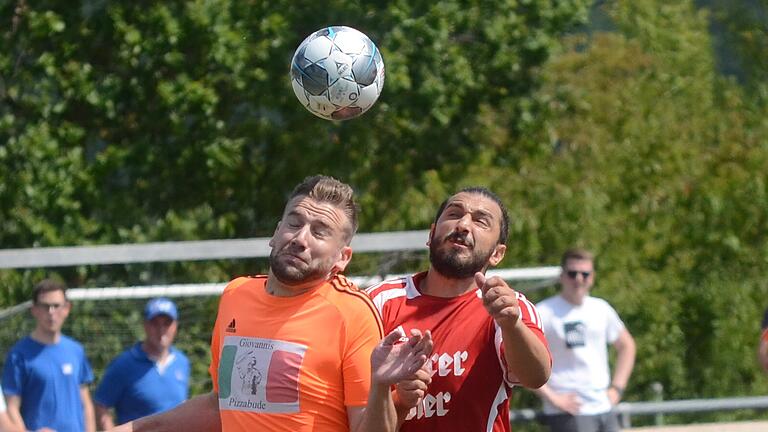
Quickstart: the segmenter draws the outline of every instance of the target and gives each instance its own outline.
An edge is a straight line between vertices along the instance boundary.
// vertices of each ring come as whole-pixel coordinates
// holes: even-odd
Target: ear
[[[339,254],[339,258],[334,264],[331,271],[334,274],[340,273],[344,271],[351,260],[352,255],[353,251],[350,246],[344,246],[341,250]]]
[[[505,255],[506,249],[506,245],[499,244],[495,246],[494,250],[489,259],[489,266],[494,267],[501,262]]]
[[[63,314],[64,318],[68,317],[69,314],[71,310],[72,304],[69,300],[65,300],[65,302],[63,306],[62,305],[63,310]]]
[[[274,247],[274,237],[276,236],[279,229],[282,221],[278,221],[274,233],[273,231],[273,235],[270,239],[268,244],[270,247]]]
[[[431,243],[434,235],[435,229],[435,225],[433,222],[430,227],[430,230],[428,239],[426,243],[427,246],[430,246]]]

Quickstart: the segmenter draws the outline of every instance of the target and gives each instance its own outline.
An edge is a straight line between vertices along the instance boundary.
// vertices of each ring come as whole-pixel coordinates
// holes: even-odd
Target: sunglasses
[[[567,274],[569,278],[574,279],[576,278],[579,273],[584,278],[582,279],[586,279],[593,273],[590,271],[581,271],[567,270],[566,273]]]

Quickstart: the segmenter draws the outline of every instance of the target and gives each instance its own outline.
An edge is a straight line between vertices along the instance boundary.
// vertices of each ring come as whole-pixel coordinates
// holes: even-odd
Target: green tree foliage
[[[230,0],[147,2],[0,1],[0,204],[0,242],[3,248],[263,236],[271,234],[290,188],[306,175],[322,172],[350,181],[358,190],[363,211],[361,231],[423,229],[431,222],[438,203],[459,186],[482,183],[501,194],[513,217],[505,266],[555,264],[562,250],[571,245],[587,246],[599,254],[599,281],[595,292],[615,305],[638,340],[638,364],[626,396],[632,400],[650,398],[650,382],[663,382],[667,398],[755,394],[768,391],[754,356],[768,277],[768,154],[764,68],[765,19],[713,0],[711,13],[690,1],[670,2],[658,0],[600,2],[591,14],[605,19],[576,33],[573,26],[586,21],[589,3],[579,0],[332,2],[237,2]],[[386,88],[376,106],[360,119],[338,124],[316,119],[297,104],[288,81],[288,63],[297,44],[312,31],[329,24],[351,25],[367,33],[380,46],[387,68]],[[264,270],[264,261],[234,261],[72,268],[56,270],[72,285],[221,281],[231,275]],[[737,79],[722,76],[715,52],[721,39],[712,39],[713,22],[726,29],[746,72]],[[18,302],[48,269],[0,272],[6,304]],[[376,258],[356,255],[353,271],[372,271]],[[425,263],[418,257],[406,263],[410,271]],[[556,291],[530,294],[535,299]]]
[[[248,2],[225,0],[138,2],[0,0],[0,241],[4,248],[267,236],[273,231],[288,192],[302,177],[322,171],[351,182],[361,194],[363,231],[425,227],[438,196],[421,203],[423,191],[443,195],[454,187],[472,155],[486,146],[483,134],[491,112],[501,125],[496,129],[519,137],[537,129],[542,105],[531,97],[539,84],[537,70],[547,59],[562,33],[586,18],[586,0],[332,2]],[[387,68],[386,86],[378,105],[361,119],[339,124],[316,119],[297,103],[289,84],[289,61],[297,45],[309,33],[329,24],[351,25],[369,34],[382,50]],[[4,305],[25,301],[34,282],[52,271],[74,286],[221,281],[235,274],[264,271],[264,261],[120,265],[0,272]],[[77,336],[96,330],[99,319],[85,319],[85,312],[68,328]],[[526,152],[522,148],[508,155],[509,164]],[[97,371],[108,355],[95,352]],[[120,341],[103,343],[117,353]]]
[[[0,171],[0,218],[5,221],[0,240],[5,247],[16,247],[238,237],[270,234],[290,187],[308,174],[323,172],[349,180],[361,191],[365,229],[410,228],[421,222],[387,216],[413,186],[423,186],[423,171],[462,172],[467,157],[484,145],[473,134],[485,105],[503,110],[506,131],[519,134],[536,124],[536,105],[529,98],[537,85],[535,69],[545,61],[561,33],[585,17],[584,0],[487,2],[482,1],[398,2],[377,5],[354,2],[310,3],[212,1],[115,3],[95,1],[73,3],[14,1],[0,2],[0,15],[11,26],[4,27],[0,57]],[[298,105],[291,91],[287,72],[292,51],[307,34],[328,24],[351,24],[367,33],[380,45],[387,67],[386,89],[375,110],[359,121],[336,124],[313,118]],[[65,276],[81,285],[93,277],[92,270]],[[180,264],[167,272],[177,278],[192,270]],[[211,278],[198,270],[190,279]]]
[[[512,262],[557,262],[557,254],[570,245],[588,246],[598,252],[599,280],[594,294],[611,299],[638,340],[638,361],[627,398],[645,400],[652,398],[650,383],[657,381],[664,385],[666,398],[714,397],[765,393],[765,379],[755,360],[761,314],[766,305],[768,201],[766,168],[768,160],[764,103],[716,71],[707,15],[685,2],[616,2],[607,5],[617,31],[569,37],[564,52],[555,56],[545,69],[546,85],[539,96],[551,100],[548,125],[554,144],[550,154],[529,160],[514,179],[498,180],[497,188],[503,191],[518,218],[512,235]]]

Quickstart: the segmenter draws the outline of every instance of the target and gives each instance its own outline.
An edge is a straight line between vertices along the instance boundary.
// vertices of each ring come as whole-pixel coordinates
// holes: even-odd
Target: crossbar
[[[44,268],[83,265],[96,265],[152,262],[187,261],[268,257],[270,252],[269,238],[260,238],[161,242],[136,244],[29,248],[0,250],[0,268]],[[351,245],[355,252],[378,252],[401,251],[425,249],[429,230],[356,234]]]

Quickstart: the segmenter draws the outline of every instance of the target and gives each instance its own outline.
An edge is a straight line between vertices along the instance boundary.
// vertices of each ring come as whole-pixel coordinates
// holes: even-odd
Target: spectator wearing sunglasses
[[[560,293],[544,300],[536,305],[542,319],[545,333],[553,358],[552,373],[549,382],[535,392],[542,398],[546,424],[552,432],[619,432],[618,416],[613,408],[621,399],[632,371],[635,359],[635,344],[634,340],[615,310],[606,300],[589,295],[595,279],[594,257],[588,250],[574,248],[566,251],[561,258]],[[615,346],[617,353],[615,371],[610,375],[608,359],[608,344]]]

